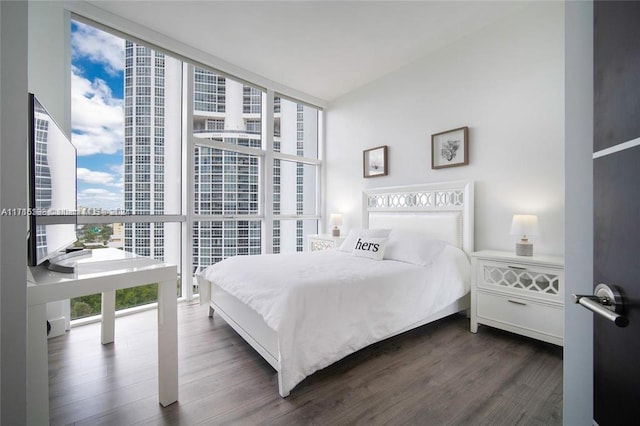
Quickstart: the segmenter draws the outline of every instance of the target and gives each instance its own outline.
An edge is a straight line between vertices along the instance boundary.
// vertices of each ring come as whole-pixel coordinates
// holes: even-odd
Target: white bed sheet
[[[199,282],[205,280],[214,283],[250,307],[262,316],[268,326],[277,332],[280,358],[281,389],[286,393],[307,376],[364,347],[387,337],[435,313],[469,292],[470,264],[464,252],[452,246],[447,246],[433,265],[426,267],[390,260],[375,261],[334,250],[286,254],[233,257],[209,267],[199,275]],[[206,285],[200,288],[202,300],[209,301],[209,293]]]

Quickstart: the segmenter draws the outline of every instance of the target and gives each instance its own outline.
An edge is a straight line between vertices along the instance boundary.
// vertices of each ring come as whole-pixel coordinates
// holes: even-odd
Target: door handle
[[[574,303],[579,304],[591,311],[613,322],[619,327],[627,327],[629,323],[628,317],[621,315],[623,307],[622,297],[618,291],[604,283],[599,283],[594,290],[594,295],[579,295],[573,294],[572,296]]]

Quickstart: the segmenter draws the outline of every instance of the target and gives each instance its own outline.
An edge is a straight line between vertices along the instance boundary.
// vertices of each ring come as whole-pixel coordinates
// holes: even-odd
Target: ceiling
[[[90,1],[91,4],[172,38],[260,76],[328,102],[400,68],[525,6],[527,2],[517,1],[224,1]]]

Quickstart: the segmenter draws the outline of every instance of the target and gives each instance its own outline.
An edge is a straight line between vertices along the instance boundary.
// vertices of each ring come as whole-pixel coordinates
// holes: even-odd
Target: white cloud
[[[79,57],[88,59],[93,62],[103,64],[107,72],[115,76],[124,69],[124,49],[125,41],[118,37],[79,22],[75,22],[77,28],[71,35],[72,54],[74,58]]]
[[[91,170],[84,168],[79,167],[77,170],[77,179],[81,181],[85,182],[89,184],[99,184],[108,186],[121,187],[121,175],[115,175],[111,173]]]
[[[111,171],[98,171],[80,167],[77,168],[77,175],[78,181],[92,186],[91,187],[79,190],[77,194],[78,206],[91,208],[114,209],[121,209],[123,205],[123,165],[106,165],[105,169]]]
[[[115,175],[115,179],[116,179],[112,185],[111,186],[119,187],[121,190],[124,186],[124,165],[122,164],[118,164],[116,165],[112,165],[108,166],[108,169]]]
[[[73,131],[72,140],[77,149],[79,155],[89,155],[101,153],[106,154],[113,154],[122,150],[124,137],[124,121],[123,100],[113,97],[110,87],[103,80],[97,79],[92,82],[80,75],[78,69],[74,68],[72,74],[72,125]]]
[[[83,195],[91,196],[110,197],[113,193],[107,190],[99,188],[89,188],[79,192]]]
[[[83,207],[107,209],[111,209],[122,208],[123,200],[121,192],[115,192],[100,188],[88,188],[77,192],[77,203],[78,207]]]

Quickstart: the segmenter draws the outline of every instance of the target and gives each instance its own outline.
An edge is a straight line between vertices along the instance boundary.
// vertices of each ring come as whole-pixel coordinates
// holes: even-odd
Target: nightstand
[[[343,237],[334,237],[329,234],[316,234],[308,236],[308,250],[311,251],[325,250],[335,248],[341,245],[345,238]]]
[[[472,253],[471,302],[471,319],[470,326],[471,332],[477,333],[479,323],[487,325],[562,346],[563,342],[564,274],[564,261],[562,257],[541,255],[527,256],[518,256],[512,252],[494,251],[487,250]]]

